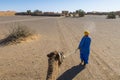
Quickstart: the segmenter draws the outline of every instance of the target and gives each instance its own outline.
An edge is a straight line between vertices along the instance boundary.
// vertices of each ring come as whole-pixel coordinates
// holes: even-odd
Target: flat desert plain
[[[2,40],[7,35],[8,35],[12,25],[15,24],[20,24],[25,25],[30,28],[34,30],[38,36],[34,40],[12,45],[0,46],[0,80],[45,80],[46,78],[48,65],[48,61],[47,54],[48,54],[53,51],[63,51],[64,55],[68,55],[74,51],[78,46],[80,41],[84,34],[84,30],[89,30],[90,32],[90,36],[92,40],[91,46],[91,50],[89,59],[89,63],[86,68],[82,69],[80,69],[79,64],[80,64],[79,51],[65,58],[62,65],[60,67],[58,78],[58,80],[120,80],[120,18],[114,19],[106,19],[106,16],[100,16],[86,15],[85,17],[81,18],[75,18],[53,17],[43,17],[21,16],[12,16],[0,17],[0,40]]]

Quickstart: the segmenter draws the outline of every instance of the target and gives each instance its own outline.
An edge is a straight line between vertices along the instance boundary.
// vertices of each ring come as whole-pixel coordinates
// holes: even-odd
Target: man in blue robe
[[[87,63],[88,64],[89,57],[90,51],[91,38],[89,36],[89,32],[87,31],[85,31],[84,34],[83,38],[82,38],[78,47],[79,50],[80,48],[80,54],[81,64],[80,62],[81,66],[83,64],[85,67]]]

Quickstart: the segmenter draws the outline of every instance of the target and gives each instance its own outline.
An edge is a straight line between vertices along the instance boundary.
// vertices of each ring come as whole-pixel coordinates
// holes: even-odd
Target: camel
[[[55,51],[53,52],[51,52],[51,53],[47,55],[48,59],[48,68],[46,80],[56,80],[59,72],[59,68],[63,61],[64,55],[63,57],[63,52],[59,52]]]

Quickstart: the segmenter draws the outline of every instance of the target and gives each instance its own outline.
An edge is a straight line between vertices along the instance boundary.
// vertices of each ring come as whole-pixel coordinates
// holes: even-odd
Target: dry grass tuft
[[[5,37],[7,38],[2,39],[0,42],[1,45],[5,45],[12,44],[20,43],[27,40],[27,38],[29,38],[34,35],[35,35],[35,32],[30,29],[26,26],[17,24],[18,25],[14,25],[14,27],[13,27],[9,30],[9,34]]]

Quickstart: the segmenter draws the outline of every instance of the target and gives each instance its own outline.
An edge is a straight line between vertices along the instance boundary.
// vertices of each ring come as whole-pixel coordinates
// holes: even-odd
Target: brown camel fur
[[[46,80],[56,80],[59,72],[59,68],[63,61],[63,52],[59,52],[55,51],[53,52],[51,52],[51,53],[47,55],[48,59],[48,70]]]

